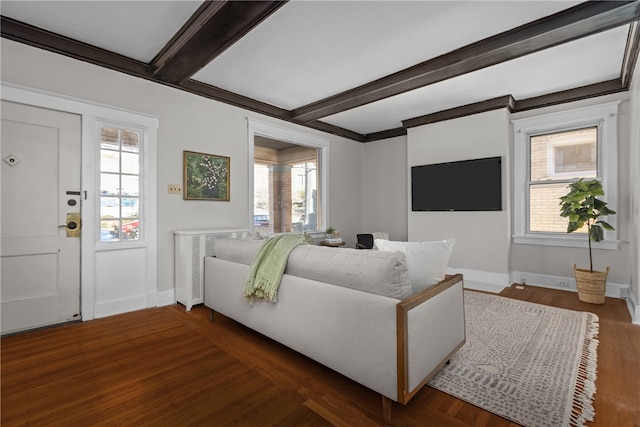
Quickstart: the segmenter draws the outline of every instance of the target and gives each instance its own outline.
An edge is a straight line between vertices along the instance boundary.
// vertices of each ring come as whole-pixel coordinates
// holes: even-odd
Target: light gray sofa
[[[243,298],[242,291],[250,265],[262,242],[244,239],[221,239],[216,242],[215,257],[207,257],[204,262],[204,302],[207,307],[239,322],[293,349],[381,394],[385,421],[390,422],[392,401],[406,404],[465,342],[463,284],[461,275],[452,276],[412,296],[406,262],[403,253],[332,248],[309,245],[298,246],[291,253],[279,289],[277,302],[256,301],[252,306]]]

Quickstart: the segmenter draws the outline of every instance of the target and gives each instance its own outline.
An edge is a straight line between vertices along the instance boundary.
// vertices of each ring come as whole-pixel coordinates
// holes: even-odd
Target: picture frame
[[[230,201],[230,157],[216,155],[183,150],[183,200]]]

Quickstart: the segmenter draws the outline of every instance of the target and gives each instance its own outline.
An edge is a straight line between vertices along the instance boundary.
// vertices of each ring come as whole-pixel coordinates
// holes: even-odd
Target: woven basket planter
[[[577,285],[579,299],[580,301],[594,304],[604,304],[605,300],[606,281],[609,270],[608,266],[604,272],[581,269],[576,268],[574,263],[574,274]]]

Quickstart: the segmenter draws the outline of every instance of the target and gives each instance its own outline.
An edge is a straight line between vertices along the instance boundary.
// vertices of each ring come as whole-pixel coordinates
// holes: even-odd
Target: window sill
[[[513,244],[519,244],[549,246],[584,248],[588,248],[588,242],[586,236],[560,236],[550,235],[517,235],[513,236]],[[620,250],[621,242],[618,240],[604,240],[600,242],[592,242],[593,249]]]

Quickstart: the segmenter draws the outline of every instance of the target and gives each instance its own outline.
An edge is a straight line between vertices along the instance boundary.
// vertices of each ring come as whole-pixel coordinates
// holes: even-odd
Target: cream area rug
[[[526,427],[549,426],[584,426],[585,421],[592,421],[595,415],[592,402],[595,391],[598,318],[595,314],[561,309],[473,291],[465,291],[465,307],[466,343],[444,368],[428,382],[430,386]]]

